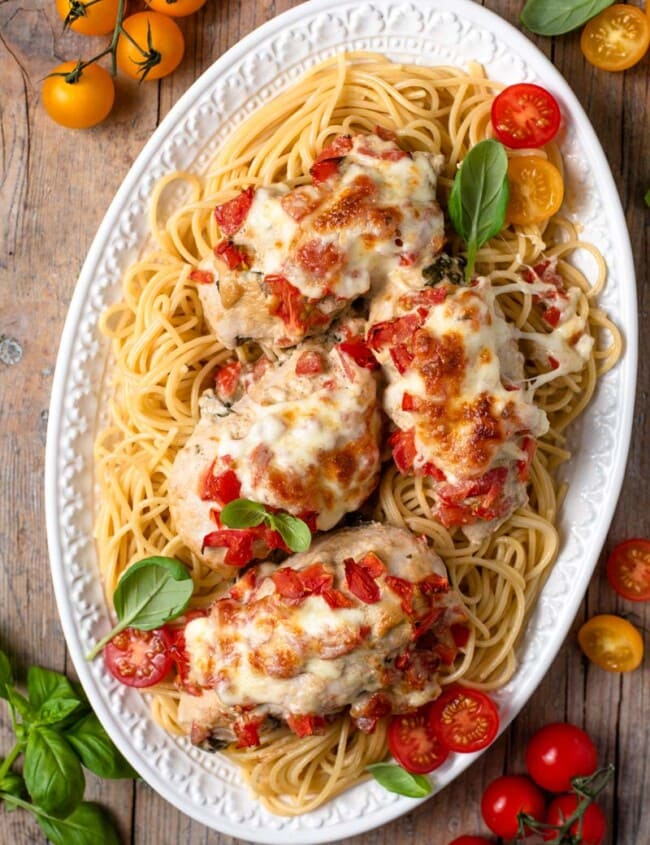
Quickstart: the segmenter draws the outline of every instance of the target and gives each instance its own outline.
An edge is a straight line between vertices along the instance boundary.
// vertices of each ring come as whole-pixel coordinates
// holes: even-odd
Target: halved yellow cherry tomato
[[[147,5],[153,10],[173,17],[182,17],[192,14],[202,7],[206,2],[206,0],[146,0]]]
[[[146,11],[134,14],[124,19],[122,26],[124,31],[117,42],[116,59],[118,67],[129,76],[136,79],[154,80],[166,76],[174,71],[181,61],[184,53],[184,37],[177,23],[171,18],[157,12]]]
[[[622,71],[635,65],[646,53],[650,44],[650,19],[646,13],[639,8],[631,5],[616,4],[610,6],[587,23],[581,35],[581,48],[587,60],[598,68],[611,71]]]
[[[114,31],[118,10],[119,0],[56,0],[56,8],[62,20],[67,21],[69,26],[73,31],[87,35],[104,35]]]
[[[636,669],[642,661],[644,652],[643,640],[637,628],[624,618],[608,614],[601,614],[590,618],[578,631],[578,641],[585,655],[600,668],[613,672],[627,672]]]
[[[517,156],[510,159],[508,167],[508,175],[510,194],[506,217],[507,222],[525,226],[539,223],[549,218],[558,211],[563,201],[564,187],[562,176],[556,167],[547,160],[539,156]]]

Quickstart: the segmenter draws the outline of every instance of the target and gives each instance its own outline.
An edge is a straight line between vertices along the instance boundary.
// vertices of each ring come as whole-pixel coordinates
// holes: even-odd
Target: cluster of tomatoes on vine
[[[118,70],[127,76],[141,81],[158,79],[172,73],[180,63],[184,54],[185,43],[183,32],[174,19],[193,14],[205,4],[207,0],[145,0],[147,9],[130,14],[126,14],[126,0],[56,0],[56,7],[65,27],[83,35],[92,36],[112,35],[110,44],[89,60],[68,61],[58,66],[45,78],[42,89],[42,102],[48,114],[58,123],[69,128],[88,128],[102,122],[111,111],[115,100],[115,87],[113,79]],[[111,71],[106,70],[98,61],[110,57]]]

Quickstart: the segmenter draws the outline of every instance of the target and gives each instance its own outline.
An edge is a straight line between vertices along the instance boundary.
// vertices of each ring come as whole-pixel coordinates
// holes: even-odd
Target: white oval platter
[[[50,408],[46,460],[46,514],[52,574],[62,624],[73,661],[92,704],[111,737],[144,779],[169,802],[210,828],[257,843],[329,843],[377,827],[414,808],[414,801],[384,791],[375,782],[364,783],[308,815],[290,819],[271,816],[251,797],[234,767],[219,754],[210,755],[164,733],[152,720],[142,696],[111,679],[100,659],[89,665],[83,657],[111,624],[99,579],[92,537],[93,497],[92,444],[103,409],[101,397],[109,346],[97,331],[98,319],[105,306],[119,298],[121,271],[137,257],[147,239],[146,212],[154,183],[168,171],[191,168],[199,172],[234,126],[319,61],[344,50],[373,50],[403,61],[464,66],[471,60],[482,62],[491,77],[505,82],[534,81],[550,89],[561,104],[568,128],[562,143],[570,195],[576,199],[568,212],[582,223],[584,238],[600,246],[609,267],[609,281],[600,303],[625,331],[625,356],[602,381],[593,403],[569,436],[575,453],[565,473],[571,487],[561,515],[562,550],[519,647],[520,665],[515,677],[497,696],[505,727],[527,701],[557,653],[577,611],[606,536],[622,482],[630,436],[635,385],[637,316],[633,264],[622,210],[606,158],[579,103],[559,73],[525,37],[501,19],[470,0],[374,0],[311,0],[268,22],[231,49],[198,79],[165,118],[133,165],[104,218],[78,280],[61,341]],[[435,790],[442,788],[470,764],[476,755],[456,756],[436,772]]]

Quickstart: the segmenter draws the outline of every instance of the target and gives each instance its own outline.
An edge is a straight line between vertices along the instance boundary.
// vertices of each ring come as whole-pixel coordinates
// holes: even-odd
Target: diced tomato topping
[[[225,547],[227,551],[224,560],[225,564],[235,567],[243,567],[254,558],[253,545],[256,533],[251,529],[220,529],[206,535],[203,539],[203,549]]]
[[[233,270],[246,268],[249,266],[247,257],[245,252],[228,240],[222,240],[214,249],[214,253],[225,262],[229,269]]]
[[[415,589],[413,583],[405,579],[389,575],[385,580],[387,587],[400,597],[402,608],[407,615],[413,615],[413,598]]]
[[[300,579],[306,592],[316,594],[320,594],[326,589],[331,587],[333,580],[333,575],[325,569],[323,565],[319,563],[315,563],[299,572]]]
[[[216,501],[223,506],[235,499],[239,498],[241,490],[241,484],[235,472],[229,469],[224,472],[217,475],[213,475],[214,461],[204,478],[200,496],[203,501]]]
[[[241,362],[234,360],[220,367],[215,376],[215,385],[218,395],[221,400],[229,400],[235,393],[238,386],[242,368]]]
[[[450,630],[455,646],[459,648],[464,648],[467,644],[470,634],[469,628],[463,624],[458,623],[450,625]]]
[[[367,552],[362,558],[357,561],[358,565],[362,567],[374,578],[378,578],[386,572],[386,567],[381,559],[377,555],[372,552]]]
[[[196,696],[201,695],[201,690],[200,686],[189,681],[190,664],[186,649],[185,632],[185,627],[171,632],[172,641],[169,647],[169,653],[176,671],[177,675],[175,683],[177,687],[190,694]],[[194,611],[192,618],[206,615],[205,611]],[[186,614],[187,621],[190,621],[191,614]]]
[[[402,403],[401,407],[403,411],[407,411],[411,412],[417,409],[416,406],[418,402],[417,397],[415,397],[411,394],[404,392],[402,399]]]
[[[400,302],[406,307],[429,306],[441,304],[445,301],[448,291],[444,285],[438,285],[434,287],[427,288],[406,294],[400,298]]]
[[[304,737],[319,733],[326,726],[327,722],[323,716],[312,714],[308,715],[298,714],[290,714],[286,719],[288,727],[299,737]]]
[[[414,628],[412,636],[413,639],[417,639],[424,635],[439,618],[443,614],[444,610],[442,607],[435,607],[422,617],[414,621]]]
[[[210,272],[197,269],[193,269],[189,274],[190,280],[194,281],[199,284],[212,284],[214,281],[214,274]]]
[[[526,453],[526,458],[517,461],[517,472],[519,480],[523,482],[528,480],[533,459],[536,451],[537,445],[536,440],[531,437],[524,437],[519,447]]]
[[[257,581],[257,574],[255,568],[250,568],[237,580],[230,589],[228,595],[237,601],[243,601],[250,592],[255,588]]]
[[[314,184],[319,184],[324,182],[338,173],[339,164],[342,158],[331,158],[314,162],[310,169],[310,174],[312,177]]]
[[[366,604],[372,604],[377,603],[380,599],[380,588],[370,573],[351,558],[344,559],[347,586],[350,592]]]
[[[415,430],[411,429],[407,431],[396,430],[389,438],[389,444],[392,448],[393,455],[393,459],[398,470],[402,474],[407,474],[411,472],[413,468],[413,463],[417,454],[415,443]]]
[[[458,653],[458,649],[453,646],[449,646],[438,642],[433,649],[434,653],[438,656],[443,664],[447,666],[452,665]]]
[[[315,350],[307,350],[301,354],[297,361],[295,371],[297,375],[315,375],[323,372],[323,360],[319,351]]]
[[[393,362],[399,373],[402,374],[410,367],[414,359],[414,355],[410,352],[404,344],[399,344],[390,349],[390,355]]]
[[[294,331],[302,332],[310,326],[323,325],[329,323],[329,318],[316,307],[311,305],[309,301],[302,293],[283,276],[276,274],[266,275],[264,281],[278,300],[271,312],[280,317],[288,328]]]
[[[352,150],[352,138],[348,135],[339,135],[327,146],[320,153],[315,160],[315,163],[330,159],[337,159],[343,157]]]
[[[299,601],[305,598],[306,594],[305,588],[297,571],[289,567],[282,567],[273,572],[271,576],[277,591],[282,597],[286,599]]]
[[[298,222],[317,209],[321,202],[321,194],[310,185],[299,186],[283,196],[280,201],[283,209],[291,218]]]
[[[354,601],[337,589],[331,588],[333,589],[327,589],[322,592],[322,597],[332,609],[354,607]]]
[[[412,266],[415,262],[417,257],[415,253],[409,252],[400,254],[399,259],[399,265],[405,267]]]
[[[360,712],[355,716],[355,720],[357,727],[365,733],[373,733],[380,719],[391,714],[392,710],[392,706],[389,698],[383,692],[375,692],[361,708],[359,708]]]
[[[343,255],[335,244],[314,238],[300,245],[296,252],[296,258],[299,264],[315,278],[322,278],[335,271],[343,265]]]
[[[412,338],[413,334],[420,324],[420,318],[415,314],[408,314],[402,317],[378,323],[371,327],[368,337],[368,344],[374,351],[379,351],[386,346],[392,346],[398,343],[406,343]]]
[[[237,747],[243,748],[250,747],[255,747],[260,745],[259,730],[264,721],[264,718],[244,718],[238,720],[233,723],[233,729],[237,738]]]
[[[339,349],[354,360],[357,365],[365,369],[374,370],[378,368],[379,364],[376,360],[367,344],[362,339],[351,339],[353,340],[343,341],[338,345]]]
[[[242,226],[249,212],[254,196],[254,187],[249,187],[234,198],[220,205],[215,208],[215,217],[221,230],[225,235],[230,236],[237,232]]]
[[[546,309],[543,313],[543,318],[551,327],[556,327],[561,319],[562,313],[556,306],[551,306]]]
[[[431,477],[435,480],[440,481],[445,481],[446,479],[444,472],[437,467],[431,462],[427,462],[422,468],[422,474]]]
[[[316,533],[317,529],[317,525],[318,513],[314,511],[307,511],[299,513],[298,516],[302,521],[306,523],[312,534]]]
[[[549,364],[551,367],[551,369],[558,369],[560,366],[560,362],[553,356],[549,355],[548,360],[549,360]]]
[[[449,590],[449,583],[446,578],[435,573],[433,573],[418,581],[418,586],[423,594],[428,595],[444,593]]]

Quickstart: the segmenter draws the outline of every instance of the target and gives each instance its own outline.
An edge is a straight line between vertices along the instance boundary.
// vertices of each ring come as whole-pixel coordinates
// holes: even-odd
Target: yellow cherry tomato
[[[146,0],[147,4],[152,10],[174,17],[183,17],[192,14],[200,9],[206,2],[206,0]]]
[[[174,71],[181,61],[184,53],[184,37],[176,22],[169,17],[155,12],[140,12],[126,18],[122,25],[127,35],[121,34],[117,43],[116,56],[117,64],[121,71],[132,78],[153,80],[166,76]]]
[[[581,35],[581,48],[587,60],[598,68],[611,71],[622,71],[633,66],[644,56],[650,45],[650,20],[647,14],[637,7],[623,4],[611,5],[587,23]]]
[[[612,672],[627,672],[636,669],[643,659],[644,649],[643,640],[638,630],[627,620],[618,616],[602,613],[591,618],[581,627],[578,633],[579,644],[586,656],[599,667]]]
[[[87,35],[104,35],[114,31],[119,4],[119,0],[56,0],[56,7],[60,16],[73,31]]]
[[[96,64],[91,64],[83,68],[76,79],[75,69],[79,66],[77,61],[70,61],[57,66],[44,81],[42,89],[42,99],[43,105],[50,117],[58,123],[68,128],[86,128],[96,125],[107,117],[114,103],[115,91],[112,77],[104,68]]]
[[[564,189],[562,176],[556,167],[540,156],[517,156],[510,159],[508,167],[508,175],[510,195],[507,211],[507,222],[525,226],[543,222],[558,211],[563,201]]]

